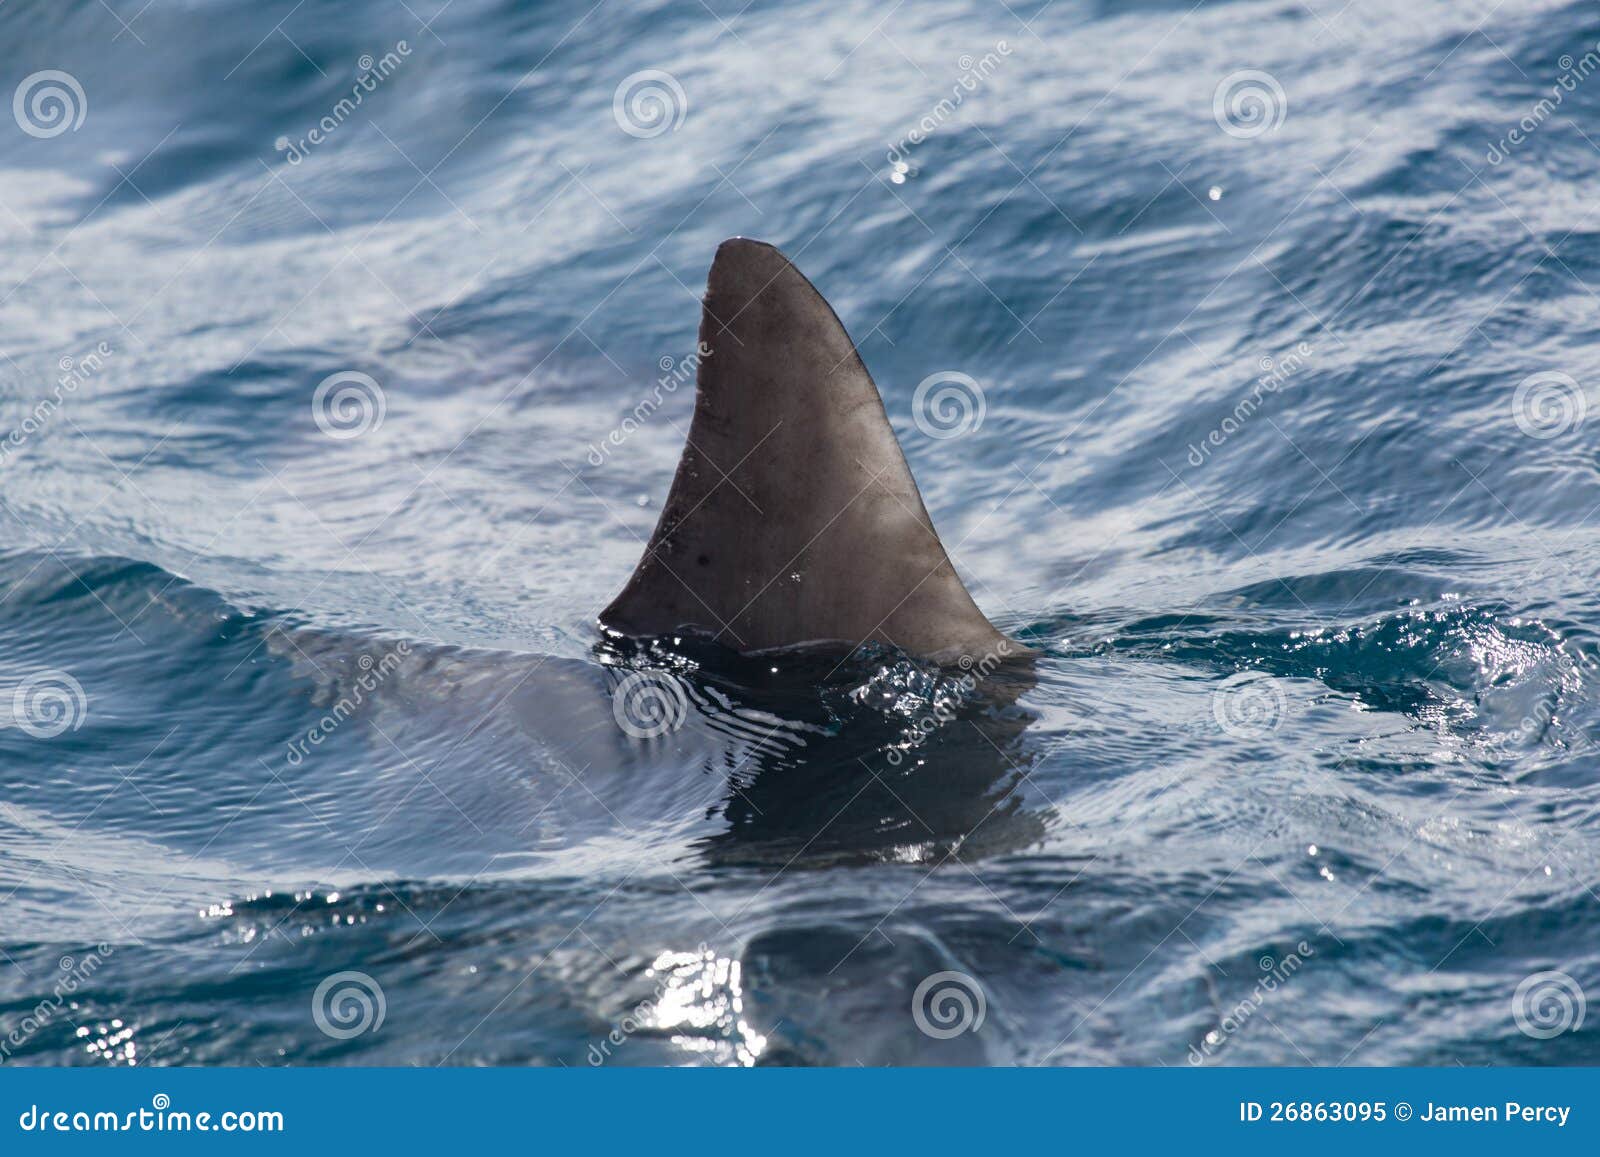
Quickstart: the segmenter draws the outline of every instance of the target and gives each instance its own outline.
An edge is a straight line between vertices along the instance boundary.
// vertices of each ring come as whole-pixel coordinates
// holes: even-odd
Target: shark
[[[598,617],[602,626],[622,636],[657,637],[691,630],[744,654],[799,647],[884,645],[941,665],[972,666],[1025,656],[1030,650],[996,628],[979,608],[954,568],[931,519],[887,416],[880,393],[842,322],[822,294],[777,247],[738,236],[719,245],[709,272],[700,323],[700,359],[694,411],[682,456],[653,534],[626,585]]]

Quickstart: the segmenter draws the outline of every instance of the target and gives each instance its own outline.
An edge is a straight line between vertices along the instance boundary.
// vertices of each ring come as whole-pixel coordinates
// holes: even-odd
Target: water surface
[[[1592,397],[1600,236],[1595,202],[1598,15],[1584,3],[1055,3],[530,5],[501,0],[11,2],[0,9],[5,92],[54,69],[81,87],[81,125],[0,123],[0,543],[0,960],[0,1021],[14,1062],[48,1064],[1327,1064],[1586,1063],[1597,1051],[1573,995],[1600,991],[1597,475]],[[700,287],[717,242],[739,233],[779,244],[830,299],[860,346],[953,560],[992,619],[1042,652],[1030,677],[980,685],[888,653],[746,661],[689,639],[639,647],[601,638],[594,616],[625,581],[665,497],[693,401],[686,387],[629,421],[695,347]],[[914,992],[942,971],[983,994],[982,1026],[944,1039],[919,1028]],[[643,739],[618,725],[615,690],[646,671],[677,726]],[[968,374],[984,406],[937,416],[913,404],[919,381]],[[334,375],[362,390],[369,409],[317,409],[317,386]],[[647,70],[667,124],[616,94]]]

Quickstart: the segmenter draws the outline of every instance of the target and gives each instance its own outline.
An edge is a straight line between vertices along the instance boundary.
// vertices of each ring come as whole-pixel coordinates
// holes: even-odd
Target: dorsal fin
[[[996,630],[978,609],[948,560],[895,438],[876,387],[831,306],[779,250],[763,243],[736,237],[720,245],[710,272],[701,321],[697,400],[686,446],[656,529],[627,586],[601,615],[602,623],[627,635],[663,635],[682,627],[701,629],[742,652],[817,642],[889,643],[917,656],[949,661],[1025,651]]]

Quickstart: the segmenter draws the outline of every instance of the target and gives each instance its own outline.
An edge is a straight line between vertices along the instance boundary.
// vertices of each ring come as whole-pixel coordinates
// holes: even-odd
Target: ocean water
[[[1600,629],[1596,382],[1600,13],[1580,2],[1072,2],[530,4],[485,0],[11,0],[0,12],[0,333],[0,967],[0,1057],[18,1064],[1545,1064],[1595,1061],[1600,965]],[[1042,652],[1032,670],[978,683],[888,652],[744,659],[689,638],[642,644],[602,638],[595,615],[625,581],[660,510],[687,425],[699,295],[715,245],[732,234],[773,241],[827,294],[861,349],[953,560],[988,615]]]

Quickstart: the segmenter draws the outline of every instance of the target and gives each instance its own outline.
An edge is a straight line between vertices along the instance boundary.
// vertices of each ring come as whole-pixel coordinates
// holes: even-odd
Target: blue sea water
[[[529,4],[487,0],[11,0],[0,15],[0,299],[0,1013],[0,1056],[20,1064],[1574,1064],[1600,1057],[1584,994],[1600,994],[1600,627],[1596,381],[1600,16],[1589,3],[1071,2]],[[693,403],[687,386],[633,418],[694,349],[702,283],[717,242],[742,233],[779,244],[828,297],[860,346],[951,556],[989,616],[1042,651],[1031,676],[964,696],[949,673],[883,651],[817,667],[808,656],[745,660],[691,640],[636,647],[601,638],[595,615],[627,578],[664,500]],[[642,738],[619,726],[615,691],[645,671],[676,726]],[[932,374],[968,375],[938,412],[915,391]]]

